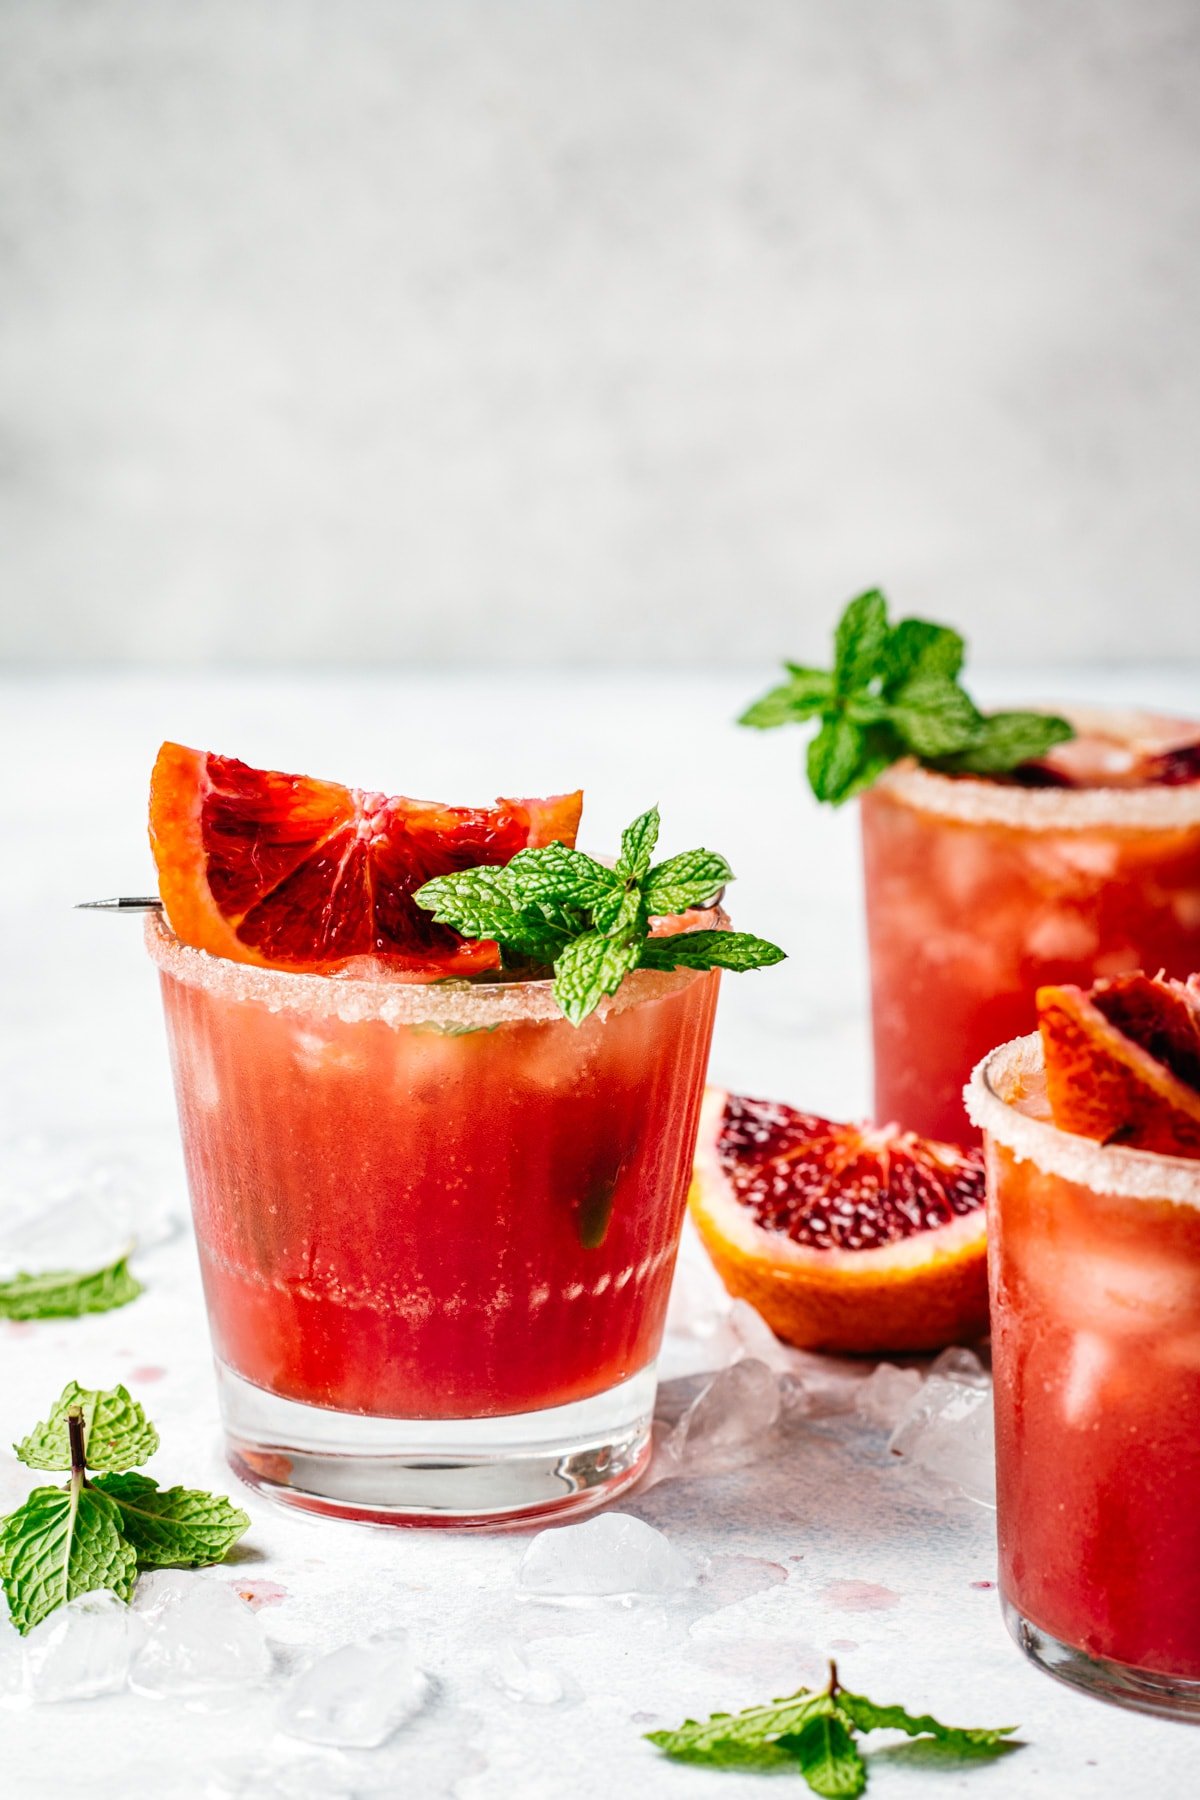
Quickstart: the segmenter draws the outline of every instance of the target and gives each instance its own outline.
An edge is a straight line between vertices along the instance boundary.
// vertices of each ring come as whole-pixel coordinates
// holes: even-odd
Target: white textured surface
[[[230,1712],[191,1712],[131,1695],[2,1714],[4,1800],[123,1800],[135,1793],[171,1800],[227,1793],[263,1754],[286,1758],[317,1793],[421,1793],[422,1800],[693,1795],[749,1800],[769,1786],[760,1778],[706,1776],[661,1762],[639,1733],[717,1707],[737,1707],[815,1679],[831,1651],[858,1688],[969,1724],[1019,1722],[1028,1747],[992,1767],[933,1772],[905,1754],[880,1756],[871,1779],[876,1800],[963,1793],[1004,1800],[1055,1794],[1085,1800],[1188,1792],[1195,1768],[1195,1731],[1120,1713],[1070,1693],[1028,1667],[1005,1636],[995,1598],[991,1515],[962,1501],[931,1507],[914,1476],[886,1458],[884,1433],[856,1417],[780,1427],[769,1460],[743,1472],[662,1482],[622,1503],[713,1567],[696,1595],[673,1606],[556,1608],[517,1598],[516,1572],[527,1537],[409,1534],[298,1519],[242,1494],[254,1524],[234,1565],[213,1575],[270,1599],[259,1615],[277,1642],[319,1650],[392,1626],[408,1627],[438,1685],[427,1710],[384,1751],[355,1753],[347,1789],[333,1787],[331,1754],[279,1738],[269,1703],[252,1695]],[[167,732],[258,760],[461,800],[582,781],[589,791],[584,839],[598,849],[650,798],[663,802],[667,849],[708,839],[743,872],[732,898],[742,922],[783,940],[793,959],[779,970],[726,982],[713,1071],[719,1081],[846,1115],[862,1108],[867,1090],[855,819],[811,807],[798,787],[796,741],[765,740],[726,725],[744,685],[726,676],[661,681],[615,677],[556,688],[544,681],[51,681],[0,686],[0,956],[4,1011],[0,1090],[4,1130],[82,1125],[161,1144],[174,1129],[155,986],[136,920],[70,914],[72,899],[147,887],[151,871],[143,833],[145,779],[158,738]],[[100,1385],[124,1379],[145,1401],[163,1436],[154,1471],[167,1480],[225,1486],[194,1255],[184,1239],[143,1259],[147,1294],[127,1310],[82,1322],[1,1327],[0,1443],[26,1430],[70,1376]],[[513,1703],[491,1676],[498,1653],[514,1639],[564,1682],[569,1699],[557,1707]],[[1186,709],[1197,683],[1187,672],[1139,679],[1136,698]],[[0,1454],[0,1507],[14,1504],[28,1484],[10,1456]],[[297,1790],[247,1775],[257,1800]],[[1071,692],[1104,692],[1080,676]]]
[[[1194,585],[1200,542],[1194,485],[1199,413],[1200,14],[1192,0],[904,0],[339,0],[41,0],[0,6],[0,411],[1,652],[34,660],[302,662],[709,662],[823,651],[832,607],[870,581],[887,581],[905,609],[956,619],[993,662],[1035,642],[1048,657],[1164,658],[1185,630],[1200,656]]]

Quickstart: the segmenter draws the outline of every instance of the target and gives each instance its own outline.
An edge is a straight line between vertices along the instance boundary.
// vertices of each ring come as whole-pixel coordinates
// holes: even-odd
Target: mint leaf
[[[121,1535],[119,1510],[109,1497],[75,1479],[67,1488],[43,1487],[34,1490],[24,1503],[0,1525],[0,1578],[7,1597],[12,1624],[24,1635],[57,1607],[82,1593],[108,1587],[126,1602],[131,1598],[136,1577],[136,1555]]]
[[[952,680],[944,676],[916,676],[903,687],[889,706],[887,717],[906,747],[919,757],[928,760],[962,750],[973,743],[982,725],[981,716],[965,691]]]
[[[220,1562],[249,1527],[249,1516],[224,1496],[178,1487],[162,1490],[153,1479],[134,1472],[99,1475],[92,1490],[104,1493],[117,1506],[123,1535],[136,1553],[138,1567],[202,1567]]]
[[[639,966],[663,970],[679,968],[709,969],[718,968],[742,972],[773,965],[785,959],[786,953],[772,943],[749,934],[718,930],[682,932],[646,939],[640,946]]]
[[[730,867],[722,856],[704,849],[696,849],[663,861],[649,870],[644,889],[645,901],[649,912],[656,916],[667,916],[681,913],[712,900],[733,877]]]
[[[953,754],[943,754],[938,766],[949,772],[969,773],[986,776],[1005,773],[1027,762],[1041,757],[1056,744],[1067,741],[1075,735],[1073,727],[1065,719],[1049,714],[1014,711],[986,715],[972,740]]]
[[[835,714],[826,718],[816,736],[809,745],[807,756],[807,768],[810,785],[816,798],[836,805],[843,801],[851,790],[867,746],[864,731],[843,714]]]
[[[829,1692],[801,1688],[796,1693],[763,1706],[751,1707],[737,1714],[717,1713],[704,1721],[687,1720],[677,1730],[659,1730],[644,1735],[668,1756],[686,1761],[730,1764],[738,1760],[738,1752],[759,1747],[786,1736],[798,1735],[813,1717],[830,1712],[833,1704]]]
[[[145,1462],[159,1447],[158,1433],[123,1385],[110,1390],[86,1390],[73,1380],[67,1384],[47,1419],[14,1448],[18,1458],[28,1466],[43,1470],[69,1470],[72,1466],[68,1424],[68,1411],[77,1407],[81,1413],[85,1437],[87,1467],[97,1470],[121,1471]]]
[[[902,619],[891,631],[884,652],[884,693],[891,697],[912,680],[934,677],[955,681],[961,670],[965,653],[965,644],[961,636],[950,628],[915,618]]]
[[[578,1026],[596,1007],[603,998],[616,992],[623,979],[637,964],[642,945],[638,938],[631,934],[614,938],[593,930],[578,937],[563,950],[554,965],[554,992],[560,1008],[571,1023]]]
[[[633,934],[640,939],[647,929],[647,912],[641,889],[635,884],[630,887],[613,889],[599,900],[593,910],[593,924],[602,935],[612,937]]]
[[[545,902],[558,906],[566,904],[582,908],[589,907],[621,884],[618,874],[582,852],[555,842],[536,850],[520,851],[500,872],[503,878],[499,886],[519,909]]]
[[[23,1321],[52,1318],[75,1317],[112,1310],[130,1302],[142,1292],[141,1283],[129,1272],[126,1254],[111,1263],[86,1273],[63,1270],[34,1274],[22,1273],[0,1283],[0,1319]]]
[[[910,1736],[928,1735],[952,1747],[963,1748],[977,1747],[992,1748],[1000,1746],[1017,1728],[961,1728],[944,1726],[930,1715],[912,1715],[899,1705],[880,1706],[863,1696],[840,1689],[837,1696],[838,1705],[858,1728],[865,1731],[877,1729],[899,1730]]]
[[[886,603],[883,593],[875,588],[859,595],[846,606],[835,630],[834,686],[839,694],[847,694],[865,686],[881,671],[889,637]]]
[[[779,1745],[794,1756],[811,1790],[826,1800],[837,1800],[860,1795],[866,1787],[867,1775],[864,1763],[845,1724],[835,1710],[810,1719],[799,1733],[784,1735]]]
[[[642,881],[648,872],[660,830],[660,815],[657,807],[652,807],[631,824],[622,834],[621,853],[616,866],[617,876],[622,880]]]
[[[833,679],[828,673],[792,665],[792,679],[772,689],[749,707],[738,719],[739,724],[760,729],[771,729],[787,723],[800,722],[823,713],[831,706],[833,695]]]

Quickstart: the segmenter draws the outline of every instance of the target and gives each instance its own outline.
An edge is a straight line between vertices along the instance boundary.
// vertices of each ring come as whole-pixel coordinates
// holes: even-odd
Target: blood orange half
[[[910,1132],[833,1123],[787,1106],[709,1089],[703,1104],[690,1206],[694,1222],[729,1293],[750,1301],[780,1338],[803,1348],[865,1353],[933,1350],[977,1337],[988,1329],[983,1153],[922,1139]]]
[[[499,963],[495,945],[465,941],[412,902],[412,892],[434,876],[481,863],[504,864],[520,850],[557,840],[573,846],[582,806],[581,792],[545,799],[501,799],[490,809],[458,808],[371,793],[315,779],[256,769],[236,760],[167,742],[159,752],[151,780],[150,833],[164,907],[175,934],[187,944],[233,960],[294,970],[330,971],[359,956],[384,959],[390,972],[421,978],[481,971]]]

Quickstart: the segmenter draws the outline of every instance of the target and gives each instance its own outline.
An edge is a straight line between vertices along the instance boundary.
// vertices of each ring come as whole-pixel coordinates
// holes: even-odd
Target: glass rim
[[[915,809],[964,824],[999,825],[1033,832],[1109,828],[1131,831],[1183,829],[1200,823],[1200,782],[1140,787],[1036,788],[1012,786],[982,778],[957,777],[929,769],[908,757],[884,771],[868,792],[879,791]],[[1064,703],[1054,709],[1084,730],[1106,721],[1126,720],[1131,733],[1136,722],[1176,725],[1200,734],[1200,722],[1120,708]]]
[[[978,1062],[963,1092],[968,1118],[990,1139],[1010,1150],[1017,1161],[1031,1161],[1045,1172],[1105,1194],[1140,1200],[1165,1200],[1200,1208],[1200,1161],[1120,1146],[1107,1146],[1021,1112],[1002,1087],[1007,1074],[1011,1085],[1043,1073],[1042,1039],[1038,1031],[993,1048]]]
[[[275,1012],[291,1012],[353,1024],[375,1020],[394,1027],[428,1025],[452,1030],[486,1029],[503,1023],[568,1023],[554,996],[551,978],[484,983],[457,976],[434,982],[381,980],[289,971],[236,961],[186,945],[175,934],[164,914],[155,909],[146,915],[144,939],[149,956],[161,973],[187,987],[204,991],[224,1001],[258,1003]],[[602,1020],[680,990],[717,971],[682,969],[667,971],[640,969],[626,977],[615,995],[604,998],[592,1017]]]

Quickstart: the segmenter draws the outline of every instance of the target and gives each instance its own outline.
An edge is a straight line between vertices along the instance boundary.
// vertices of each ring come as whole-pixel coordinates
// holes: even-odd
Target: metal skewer
[[[162,901],[156,896],[120,896],[75,903],[75,910],[90,909],[144,912],[162,909]]]

